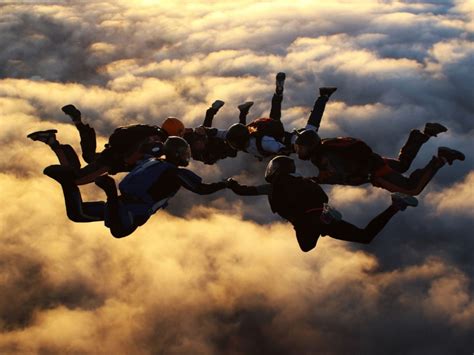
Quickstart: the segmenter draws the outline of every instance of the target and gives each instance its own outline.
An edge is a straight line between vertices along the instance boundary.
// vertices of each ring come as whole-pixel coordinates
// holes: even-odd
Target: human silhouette
[[[341,219],[341,214],[336,210],[328,205],[328,197],[319,185],[314,180],[296,175],[296,169],[294,160],[286,156],[277,156],[270,161],[265,172],[265,179],[269,184],[257,186],[245,186],[232,179],[229,179],[229,186],[236,194],[244,196],[267,195],[270,204],[271,210],[290,222],[294,227],[297,240],[302,251],[306,252],[312,250],[316,245],[319,236],[327,235],[333,238],[351,242],[366,244],[371,242],[395,214],[409,206],[417,206],[417,198],[399,193],[392,194],[392,204],[369,222],[365,228],[359,228]]]
[[[87,222],[104,221],[114,237],[119,238],[128,236],[147,221],[158,210],[166,207],[170,199],[183,187],[197,194],[206,195],[226,188],[227,182],[220,182],[208,184],[202,183],[202,179],[191,171],[183,168],[188,165],[191,154],[188,143],[181,137],[170,136],[165,142],[163,148],[165,159],[151,158],[141,160],[119,184],[120,196],[118,193],[114,179],[107,175],[99,176],[94,183],[105,191],[107,197],[106,201],[83,202],[79,188],[74,181],[75,175],[70,166],[52,165],[44,169],[45,174],[60,183],[64,196],[67,215],[69,219],[75,222]]]

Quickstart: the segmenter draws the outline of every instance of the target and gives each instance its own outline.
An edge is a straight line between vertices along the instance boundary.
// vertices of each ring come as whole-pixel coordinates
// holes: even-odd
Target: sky
[[[471,354],[474,350],[474,215],[474,160],[472,155],[474,99],[474,6],[471,0],[441,1],[244,1],[0,1],[0,190],[3,202],[0,211],[0,354],[350,354]],[[101,223],[80,224],[68,221],[59,185],[41,173],[45,166],[58,163],[48,146],[25,139],[31,131],[56,128],[59,140],[80,150],[78,133],[60,108],[71,102],[81,110],[85,120],[97,130],[100,147],[116,126],[133,123],[159,124],[168,116],[180,117],[190,128],[201,124],[206,109],[216,98],[227,102],[214,119],[215,127],[225,128],[238,120],[237,105],[251,99],[254,103],[249,118],[268,116],[276,72],[287,72],[282,119],[288,130],[304,126],[320,86],[338,86],[327,107],[320,131],[322,137],[350,136],[363,139],[379,154],[395,157],[412,128],[422,129],[426,122],[439,122],[450,129],[424,145],[412,167],[423,167],[442,145],[463,151],[467,160],[444,167],[419,197],[419,207],[398,214],[370,245],[357,245],[321,237],[316,248],[308,253],[300,251],[291,226],[272,213],[265,197],[236,197],[228,190],[204,197],[180,190],[166,211],[161,211],[129,237],[115,240]],[[346,219],[361,227],[390,203],[390,193],[374,187],[323,186],[333,204]],[[265,163],[244,155],[209,166],[194,161],[189,167],[210,183],[231,176],[246,184],[262,184]],[[105,200],[103,192],[94,186],[81,187],[85,200]],[[314,176],[318,171],[308,163],[297,162],[303,175]]]

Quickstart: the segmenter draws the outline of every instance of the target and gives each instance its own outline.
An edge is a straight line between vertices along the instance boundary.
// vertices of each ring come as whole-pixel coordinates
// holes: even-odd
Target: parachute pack
[[[345,156],[349,159],[355,158],[358,160],[364,160],[368,159],[373,153],[372,149],[364,142],[358,139],[350,137],[339,137],[337,138],[323,139],[321,143],[322,145],[322,149],[325,150],[337,151],[341,155]]]
[[[126,152],[137,145],[142,142],[148,137],[159,135],[163,134],[162,133],[159,127],[143,124],[136,124],[134,125],[125,126],[115,129],[109,139],[108,143],[106,146],[114,149],[120,152]]]

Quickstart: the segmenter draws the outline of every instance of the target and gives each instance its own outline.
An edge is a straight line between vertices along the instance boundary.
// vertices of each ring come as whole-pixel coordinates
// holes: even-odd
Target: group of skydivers
[[[337,89],[333,87],[321,87],[305,129],[286,132],[281,121],[281,109],[286,73],[278,73],[269,117],[256,119],[247,124],[247,117],[253,101],[239,105],[239,122],[224,130],[212,128],[212,120],[224,103],[217,99],[206,112],[204,124],[196,128],[186,128],[178,118],[167,118],[161,126],[138,124],[116,128],[102,152],[96,152],[96,137],[94,129],[82,122],[81,113],[74,105],[63,106],[62,111],[71,118],[79,132],[83,159],[88,164],[82,168],[76,153],[70,145],[61,144],[56,138],[56,129],[30,133],[27,138],[45,143],[57,154],[60,164],[46,167],[43,173],[60,183],[64,194],[67,216],[74,222],[104,221],[114,237],[121,238],[131,234],[161,208],[165,208],[169,200],[183,187],[197,194],[206,195],[227,188],[242,196],[267,195],[272,211],[292,223],[301,249],[306,252],[314,248],[320,235],[358,243],[370,243],[392,217],[399,211],[418,204],[414,195],[419,194],[440,168],[457,160],[465,160],[464,153],[442,146],[426,166],[413,172],[407,177],[402,174],[407,171],[422,145],[448,129],[439,123],[427,123],[422,131],[416,129],[412,130],[397,159],[382,157],[361,140],[350,137],[321,139],[317,134],[327,101]],[[318,184],[360,185],[368,183],[392,192],[392,204],[363,228],[359,228],[341,219],[341,213],[328,205],[328,197]],[[232,179],[209,184],[203,183],[201,178],[186,168],[191,158],[211,165],[219,160],[236,156],[239,151],[251,154],[260,160],[273,156],[265,171],[266,184],[258,186],[245,186]],[[103,189],[107,197],[107,201],[83,202],[78,186],[92,182]],[[309,178],[297,175],[294,160],[288,156],[295,152],[299,159],[311,161],[319,170],[319,176]],[[119,193],[112,175],[120,172],[129,172],[118,185]]]

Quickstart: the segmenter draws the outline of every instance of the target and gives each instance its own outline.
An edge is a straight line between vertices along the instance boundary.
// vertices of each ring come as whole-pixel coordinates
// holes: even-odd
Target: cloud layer
[[[68,2],[0,4],[0,110],[2,125],[0,132],[0,189],[4,202],[1,210],[0,353],[264,354],[361,354],[471,353],[474,348],[473,238],[473,161],[471,156],[473,133],[473,37],[472,6],[469,1],[429,2],[324,2],[303,0],[266,2],[236,1],[176,2],[159,1],[72,3]],[[217,98],[227,102],[215,119],[215,126],[224,128],[237,120],[236,105],[247,100],[255,101],[250,117],[268,116],[275,72],[287,71],[283,118],[288,129],[304,126],[319,86],[333,85],[339,88],[327,108],[320,132],[324,137],[346,135],[363,138],[379,153],[395,157],[410,130],[434,121],[446,125],[450,131],[428,142],[412,166],[421,167],[443,144],[466,152],[466,161],[443,169],[420,198],[420,207],[397,215],[371,246],[360,247],[321,237],[315,251],[305,254],[299,251],[292,228],[271,214],[265,198],[238,199],[227,191],[204,198],[182,191],[174,198],[168,211],[161,212],[129,238],[115,241],[101,224],[75,224],[67,220],[59,187],[40,172],[56,159],[47,147],[24,138],[31,131],[56,127],[59,139],[79,149],[78,134],[59,108],[73,102],[99,133],[99,147],[116,126],[134,122],[159,123],[169,115],[182,118],[188,126],[200,125],[207,107]],[[350,188],[326,187],[333,205],[343,212],[344,218],[361,226],[390,202],[387,192],[371,187]],[[241,155],[211,167],[194,162],[192,168],[210,182],[232,175],[247,183],[263,183],[264,164]],[[82,188],[86,199],[105,198],[94,186]],[[297,162],[304,175],[317,174],[312,166]]]

